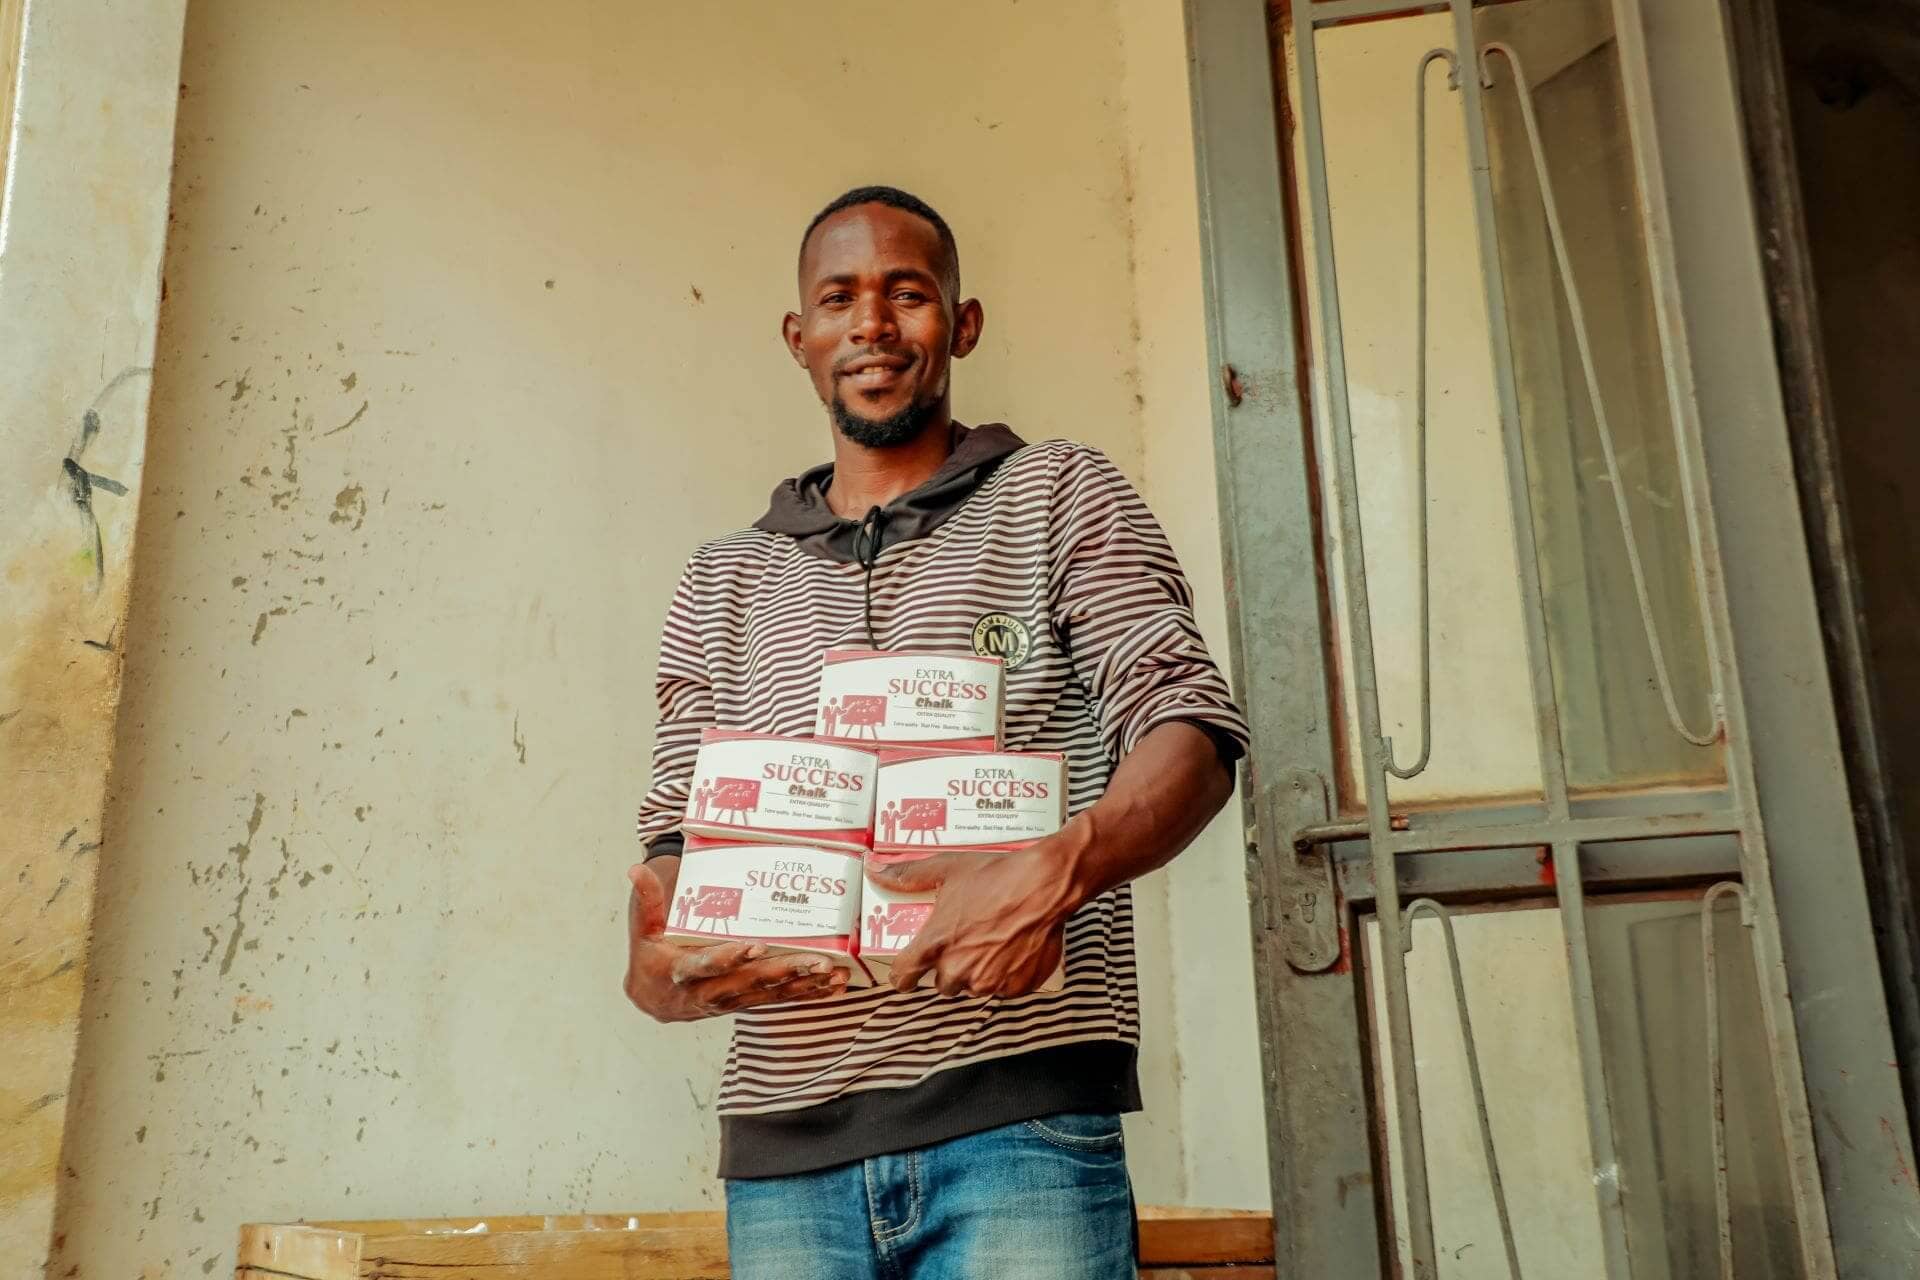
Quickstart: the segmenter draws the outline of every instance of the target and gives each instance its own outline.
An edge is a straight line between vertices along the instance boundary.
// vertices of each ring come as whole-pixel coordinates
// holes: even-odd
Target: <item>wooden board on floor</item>
[[[460,1218],[250,1224],[242,1229],[235,1280],[534,1280],[728,1280],[724,1217],[717,1212],[667,1214],[507,1215]],[[1142,1280],[1274,1280],[1271,1216],[1265,1213],[1145,1207],[1141,1211]]]
[[[1141,1261],[1144,1266],[1186,1267],[1240,1263],[1271,1263],[1274,1258],[1271,1214],[1263,1212],[1143,1206],[1139,1211],[1141,1234]]]

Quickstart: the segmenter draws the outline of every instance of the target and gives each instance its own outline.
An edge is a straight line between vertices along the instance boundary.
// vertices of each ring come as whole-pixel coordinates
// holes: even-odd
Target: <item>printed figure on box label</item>
[[[898,824],[906,833],[905,843],[940,844],[939,833],[947,827],[947,801],[942,798],[909,798],[902,801]]]
[[[802,232],[795,270],[800,303],[781,323],[787,354],[804,374],[830,433],[832,460],[778,484],[758,521],[694,549],[668,601],[658,657],[652,777],[637,823],[646,861],[630,869],[628,999],[662,1024],[726,1016],[740,1019],[718,1095],[731,1269],[737,1280],[1045,1274],[1051,1280],[1134,1280],[1133,1224],[1119,1113],[1140,1108],[1138,1000],[1131,882],[1176,857],[1228,799],[1247,730],[1194,619],[1194,594],[1163,531],[1132,482],[1098,449],[1039,430],[1032,444],[1003,424],[967,425],[954,419],[952,365],[977,349],[986,320],[981,303],[962,292],[960,246],[939,212],[895,187],[862,187],[830,202]],[[881,809],[875,829],[891,844],[908,832],[925,855],[866,870],[888,894],[936,895],[908,917],[857,910],[846,934],[788,954],[758,955],[745,932],[693,950],[661,939],[682,871],[680,831],[702,732],[713,727],[885,743],[889,698],[822,688],[824,649],[859,648],[911,656],[984,655],[1004,664],[1007,749],[1063,754],[1075,788],[1063,828],[1007,853],[936,848],[948,815]],[[1020,328],[1030,339],[995,356],[1029,363],[1105,431],[1104,386],[1123,373],[1064,358],[1079,332],[1114,321],[1099,293],[1060,282]],[[1037,217],[1003,219],[999,194],[954,189],[1002,233],[993,269],[1046,254],[1056,229]],[[848,994],[845,968],[816,969],[820,954],[875,935],[910,941],[888,967],[889,987]],[[753,485],[733,466],[693,474],[702,504],[722,504]],[[937,132],[917,130],[910,160],[926,172],[945,173]],[[903,111],[871,76],[881,129]],[[724,816],[745,816],[722,782],[707,803]],[[717,922],[702,890],[693,918]],[[872,1196],[901,1211],[875,1221]],[[1046,989],[1065,958],[1065,988]]]
[[[696,926],[696,930],[703,928],[715,932],[732,933],[731,922],[739,917],[743,904],[743,889],[721,886],[700,886],[692,912],[701,923]]]
[[[688,917],[694,901],[694,895],[689,891],[680,895],[676,902],[675,915],[675,928],[686,928]]]
[[[887,700],[884,695],[847,694],[838,700],[835,718],[841,729],[840,737],[878,741],[880,728],[886,721]]]
[[[873,949],[877,950],[881,947],[883,924],[883,913],[880,905],[874,905],[866,920],[867,945]]]
[[[712,795],[712,788],[704,782],[695,793],[696,820],[704,822],[707,817],[709,805]]]
[[[933,911],[933,903],[896,903],[889,906],[885,922],[885,928],[891,948],[897,948],[914,937]]]
[[[712,783],[712,801],[717,811],[715,820],[720,823],[739,826],[751,826],[751,814],[757,810],[761,783],[756,779],[718,778]]]

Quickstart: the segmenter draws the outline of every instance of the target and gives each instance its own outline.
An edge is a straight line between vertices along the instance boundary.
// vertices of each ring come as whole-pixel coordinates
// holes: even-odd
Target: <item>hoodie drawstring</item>
[[[873,569],[881,550],[882,537],[887,520],[886,513],[879,505],[871,508],[861,522],[855,536],[855,556],[864,571],[864,614],[868,647],[879,649],[874,633],[872,608],[873,604],[872,593]]]

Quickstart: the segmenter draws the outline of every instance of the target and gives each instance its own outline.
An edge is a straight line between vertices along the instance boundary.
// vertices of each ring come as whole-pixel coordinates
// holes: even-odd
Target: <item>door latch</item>
[[[1308,770],[1291,770],[1256,794],[1254,824],[1246,833],[1247,857],[1262,928],[1280,933],[1287,962],[1300,972],[1315,973],[1330,969],[1341,957],[1340,923],[1330,852],[1321,844],[1299,842],[1300,833],[1325,823],[1329,814],[1329,794],[1325,779]]]

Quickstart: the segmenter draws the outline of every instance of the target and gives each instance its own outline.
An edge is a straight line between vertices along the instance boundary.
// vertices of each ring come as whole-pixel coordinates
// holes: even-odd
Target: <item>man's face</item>
[[[967,355],[978,342],[982,319],[980,304],[952,297],[951,271],[935,228],[919,216],[884,205],[864,204],[840,211],[815,228],[800,261],[801,311],[785,317],[784,335],[797,364],[805,368],[840,431],[856,443],[877,447],[905,443],[948,410],[950,360]]]

